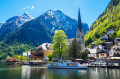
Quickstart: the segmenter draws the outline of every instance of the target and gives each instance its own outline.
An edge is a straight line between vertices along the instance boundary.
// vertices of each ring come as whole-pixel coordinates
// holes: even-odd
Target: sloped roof
[[[53,44],[49,43],[44,43],[42,44],[36,48],[39,49],[37,48],[42,47],[43,50],[51,50],[51,45]]]
[[[93,49],[87,48],[90,52],[90,54],[96,54],[96,48]]]

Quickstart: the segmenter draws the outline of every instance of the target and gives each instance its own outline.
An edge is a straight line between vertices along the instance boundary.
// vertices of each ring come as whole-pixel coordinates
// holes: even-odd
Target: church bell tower
[[[80,9],[78,9],[78,23],[76,35],[76,40],[77,38],[78,43],[81,47],[81,50],[84,51],[85,49],[84,34],[84,31],[82,25],[80,12]]]

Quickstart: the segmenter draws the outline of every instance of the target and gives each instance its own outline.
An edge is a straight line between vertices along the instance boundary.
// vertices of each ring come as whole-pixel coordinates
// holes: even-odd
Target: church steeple
[[[81,47],[81,51],[84,51],[85,49],[84,34],[84,31],[82,25],[80,12],[80,8],[78,8],[78,24],[77,28],[76,37],[78,43]]]
[[[80,8],[78,8],[78,27],[81,32],[82,29],[82,25],[80,12]]]

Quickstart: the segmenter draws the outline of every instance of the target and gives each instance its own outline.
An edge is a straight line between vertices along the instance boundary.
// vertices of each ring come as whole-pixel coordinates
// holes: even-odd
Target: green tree
[[[62,58],[63,54],[65,54],[65,50],[66,51],[68,47],[67,46],[68,42],[67,41],[67,36],[66,36],[64,31],[62,30],[58,30],[55,34],[53,38],[53,43],[54,41],[53,46],[54,53],[53,51],[53,56],[58,56],[56,57]]]
[[[53,58],[53,55],[51,54],[48,55],[48,60],[51,62]]]
[[[119,30],[116,35],[118,37],[120,37],[120,30]]]
[[[20,60],[22,61],[23,60],[27,60],[27,57],[25,57],[21,55],[20,56]]]
[[[112,41],[113,41],[116,36],[114,33],[111,33],[109,36],[109,40]]]
[[[78,57],[78,53],[80,53],[80,46],[77,41],[78,40],[74,39],[71,44],[69,48],[69,52],[68,50],[69,54],[69,56],[75,59],[76,58]]]
[[[11,57],[16,58],[19,60],[20,59],[18,55],[14,55]]]

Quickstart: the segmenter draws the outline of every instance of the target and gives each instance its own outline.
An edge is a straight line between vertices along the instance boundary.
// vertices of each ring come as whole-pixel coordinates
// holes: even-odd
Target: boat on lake
[[[63,60],[58,61],[60,62],[53,62],[49,64],[47,64],[47,67],[53,69],[87,69],[88,67],[88,65],[86,64],[80,64],[79,62],[75,62]]]

